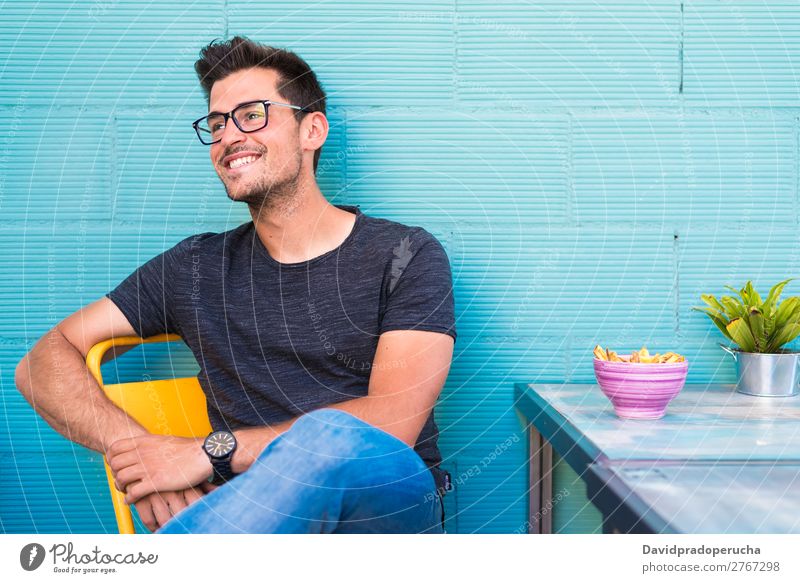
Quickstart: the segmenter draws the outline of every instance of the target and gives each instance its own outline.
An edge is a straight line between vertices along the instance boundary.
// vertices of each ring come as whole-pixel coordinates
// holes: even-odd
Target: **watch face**
[[[205,449],[210,456],[217,458],[224,457],[233,451],[236,443],[232,434],[226,431],[218,431],[207,437],[204,445]]]

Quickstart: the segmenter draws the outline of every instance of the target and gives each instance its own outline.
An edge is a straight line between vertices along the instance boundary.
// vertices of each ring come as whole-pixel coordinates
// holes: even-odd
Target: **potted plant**
[[[702,294],[701,299],[708,307],[696,307],[692,309],[706,314],[726,337],[739,346],[738,351],[721,344],[719,345],[733,356],[737,367],[737,392],[760,396],[793,396],[799,392],[798,358],[800,353],[781,349],[800,334],[800,297],[794,295],[778,303],[783,289],[792,279],[788,279],[773,285],[764,301],[749,280],[742,289],[738,290],[730,286],[724,286],[735,294],[723,296],[718,299],[712,294]]]

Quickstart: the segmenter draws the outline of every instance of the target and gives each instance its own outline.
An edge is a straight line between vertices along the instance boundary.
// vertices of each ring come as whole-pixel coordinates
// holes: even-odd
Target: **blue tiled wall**
[[[225,230],[250,219],[244,207],[230,204],[189,124],[206,108],[192,66],[200,48],[210,40],[238,33],[299,52],[316,70],[329,94],[331,134],[320,164],[319,182],[331,202],[360,204],[364,212],[426,227],[445,244],[454,267],[459,334],[455,361],[438,410],[443,454],[459,486],[448,500],[449,530],[460,532],[516,532],[526,521],[526,445],[513,404],[514,381],[593,381],[590,352],[594,344],[682,351],[691,360],[690,381],[732,381],[732,366],[716,346],[721,335],[691,309],[700,295],[751,278],[761,287],[798,274],[798,117],[800,110],[800,5],[795,1],[611,1],[431,0],[424,2],[255,2],[212,0],[168,4],[138,0],[74,1],[5,2],[0,21],[0,251],[0,393],[4,426],[0,436],[0,532],[94,532],[115,530],[99,458],[58,436],[34,414],[12,385],[15,364],[44,332],[79,307],[100,297],[139,264],[191,233]],[[555,522],[562,531],[590,531],[596,516],[574,495],[556,511]],[[119,366],[130,375],[146,364],[149,374],[170,371],[173,362],[127,354]],[[177,359],[191,372],[191,357]],[[800,281],[786,292],[800,294]]]

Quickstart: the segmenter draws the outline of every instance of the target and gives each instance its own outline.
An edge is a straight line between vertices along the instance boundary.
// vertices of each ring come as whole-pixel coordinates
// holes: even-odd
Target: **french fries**
[[[604,349],[598,344],[593,351],[594,357],[599,360],[614,362],[647,363],[656,363],[660,364],[667,363],[676,363],[685,361],[685,357],[675,352],[667,352],[663,354],[658,353],[654,355],[650,354],[646,347],[643,346],[639,351],[633,351],[627,359],[619,357],[616,352],[609,349]]]
[[[609,350],[607,351],[609,356],[608,360],[614,362],[624,362],[624,360],[618,356],[616,352]]]

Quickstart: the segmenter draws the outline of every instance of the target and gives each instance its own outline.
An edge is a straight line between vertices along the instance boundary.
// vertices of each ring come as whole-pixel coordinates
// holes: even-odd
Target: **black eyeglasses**
[[[307,113],[312,112],[307,108],[294,105],[266,100],[243,103],[227,114],[214,112],[193,122],[193,126],[201,142],[206,145],[210,145],[220,141],[224,132],[228,118],[232,119],[237,127],[244,133],[251,133],[262,129],[268,125],[268,110],[270,105],[286,107]]]

